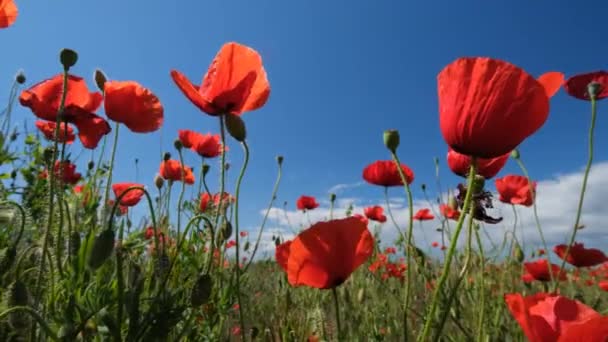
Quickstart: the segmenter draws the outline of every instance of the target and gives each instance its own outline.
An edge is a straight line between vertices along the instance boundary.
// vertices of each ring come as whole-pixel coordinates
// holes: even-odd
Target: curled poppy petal
[[[378,206],[372,206],[374,207],[369,207],[364,209],[364,213],[367,218],[371,220],[383,223],[387,221],[387,217],[384,214],[384,210],[382,207]]]
[[[108,134],[111,132],[111,128],[107,121],[95,114],[86,111],[77,107],[71,109],[70,113],[74,116],[69,116],[69,122],[72,122],[78,129],[78,135],[81,142],[85,148],[91,149],[95,149],[103,136]]]
[[[156,131],[162,126],[164,109],[158,97],[149,90],[138,83],[133,81],[109,81],[104,84],[105,102],[105,112],[109,119],[123,124],[128,127],[131,131],[138,133],[147,133]]]
[[[439,114],[441,132],[445,140],[450,147],[461,154],[483,158],[496,158],[511,151],[539,129],[545,122],[549,113],[549,99],[543,85],[523,70],[512,64],[500,60],[480,57],[460,58],[444,68],[438,76]]]

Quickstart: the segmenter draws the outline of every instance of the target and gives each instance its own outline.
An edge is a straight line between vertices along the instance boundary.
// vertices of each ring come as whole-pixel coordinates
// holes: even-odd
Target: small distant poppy
[[[439,210],[443,216],[447,218],[448,219],[454,220],[458,220],[460,217],[460,213],[461,212],[456,209],[454,209],[450,206],[445,204],[441,204],[439,208]]]
[[[121,199],[120,204],[129,207],[134,206],[139,203],[144,194],[144,191],[137,189],[132,189]],[[116,183],[112,185],[112,189],[114,193],[116,198],[120,197],[126,190],[132,187],[144,187],[144,184],[132,183]]]
[[[266,103],[270,93],[270,86],[259,54],[251,48],[231,41],[222,47],[209,67],[200,87],[193,84],[182,74],[175,70],[171,70],[171,76],[178,87],[189,100],[202,111],[213,116],[229,113],[237,114],[258,109]]]
[[[589,101],[591,99],[588,92],[588,85],[593,82],[597,83],[599,86],[598,92],[596,95],[596,100],[600,100],[608,97],[608,72],[602,70],[588,73],[580,74],[570,77],[565,84],[565,89],[568,94],[578,99]]]
[[[372,206],[374,207],[369,207],[364,209],[364,213],[367,218],[371,220],[383,223],[387,221],[387,217],[384,214],[384,210],[382,207],[378,206]]]
[[[536,182],[532,182],[532,191],[531,191],[529,182],[527,177],[516,175],[508,175],[495,180],[495,185],[499,195],[499,200],[504,203],[515,204],[526,206],[532,206],[534,202],[534,197],[532,193],[536,193]]]
[[[321,289],[331,289],[340,285],[362,264],[372,255],[374,247],[374,240],[366,225],[360,219],[353,217],[339,219],[317,223],[302,232],[292,240],[278,246],[276,250],[276,259],[280,266],[286,271],[289,283],[293,286],[299,286],[303,285]]]
[[[147,133],[156,131],[162,126],[164,110],[159,98],[148,89],[136,82],[132,81],[107,81],[104,85],[104,91],[105,97],[104,102],[105,112],[109,119],[123,124],[132,131],[138,133]]]
[[[319,207],[319,203],[317,203],[315,198],[311,196],[301,195],[297,200],[296,205],[298,210],[312,210],[318,207]]]
[[[161,177],[167,180],[178,181],[182,181],[182,169],[184,173],[184,180],[186,184],[194,184],[195,180],[193,173],[191,168],[186,166],[182,166],[180,162],[176,160],[170,159],[166,161],[162,161],[159,169],[159,173]]]
[[[214,158],[222,154],[222,152],[228,151],[227,146],[223,148],[221,143],[219,134],[211,135],[213,134],[203,134],[189,130],[179,130],[178,135],[179,139],[183,146],[190,149],[202,157],[209,158]]]
[[[598,265],[608,261],[608,259],[604,253],[601,250],[593,248],[585,248],[583,243],[574,243],[570,249],[566,261],[570,264],[576,267],[589,267]],[[564,259],[566,251],[568,246],[564,244],[556,245],[553,250],[560,258]]]
[[[567,276],[563,270],[560,271],[560,266],[553,264],[550,265],[552,271],[549,271],[549,262],[545,259],[540,259],[533,262],[526,262],[523,264],[527,274],[529,274],[534,280],[541,281],[551,281],[551,273],[557,280],[566,280]]]
[[[547,119],[549,112],[549,95],[554,89],[547,90],[544,85],[522,69],[510,63],[501,60],[483,57],[458,58],[447,66],[438,74],[439,115],[441,132],[448,145],[454,150],[465,155],[483,158],[495,158],[510,152],[541,127]]]
[[[417,220],[421,221],[432,220],[434,219],[434,215],[432,215],[430,209],[426,208],[425,208],[418,210],[414,216],[414,219]]]
[[[378,185],[388,187],[403,185],[399,172],[395,163],[391,160],[380,160],[382,161],[377,161],[370,164],[365,167],[363,173],[363,179],[369,183],[374,185]],[[414,175],[412,171],[408,166],[401,164],[401,168],[405,176],[405,178],[408,184],[412,183],[414,179]]]

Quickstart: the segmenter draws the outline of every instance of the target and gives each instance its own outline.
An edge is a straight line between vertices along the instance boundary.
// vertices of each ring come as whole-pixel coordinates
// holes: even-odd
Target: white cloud
[[[538,214],[549,249],[560,243],[566,243],[570,236],[575,219],[583,175],[583,170],[567,174],[558,174],[549,179],[541,180],[537,182],[537,206]],[[608,247],[608,191],[608,162],[594,164],[589,177],[581,222],[586,228],[578,232],[576,240],[597,248]],[[330,218],[329,206],[323,206],[306,213],[294,210],[285,210],[281,208],[272,208],[269,217],[272,223],[285,232],[298,231],[307,227],[312,223]],[[484,224],[485,233],[481,235],[486,248],[491,247],[488,237],[496,244],[500,244],[506,231],[513,229],[514,215],[511,207],[498,201],[495,194],[494,209],[487,210],[490,216],[504,218],[501,223],[494,225]],[[527,251],[541,247],[541,241],[535,222],[533,208],[516,206],[518,217],[517,237],[522,240]],[[415,221],[414,236],[416,243],[424,250],[429,250],[428,245],[433,241],[441,242],[441,234],[435,230],[441,226],[439,219],[421,223]],[[360,198],[345,198],[336,202],[333,214],[334,218],[344,217],[348,204],[353,203],[353,213],[364,213],[362,203],[384,203],[384,199],[373,202]],[[402,231],[406,231],[409,214],[405,198],[389,198],[392,212]],[[390,219],[380,227],[380,237],[384,245],[390,244],[399,236]],[[428,207],[428,202],[420,199],[414,201],[414,211]],[[459,243],[462,245],[465,233],[463,229]],[[449,223],[453,231],[455,225],[453,221]],[[370,222],[370,228],[375,227],[376,223]],[[494,183],[488,182],[490,186]]]
[[[364,182],[357,182],[355,183],[351,183],[337,184],[333,186],[328,190],[328,194],[335,193],[333,194],[338,194],[347,189],[350,189],[358,187],[364,184]]]

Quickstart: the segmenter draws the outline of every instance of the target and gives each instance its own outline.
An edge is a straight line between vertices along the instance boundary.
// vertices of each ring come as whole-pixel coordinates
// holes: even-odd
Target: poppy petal
[[[218,115],[221,113],[217,113],[211,104],[203,98],[199,92],[199,88],[193,84],[187,79],[185,75],[175,70],[171,70],[171,76],[175,83],[185,96],[196,106],[202,111],[211,115]]]
[[[548,97],[554,96],[559,90],[565,82],[565,78],[563,73],[559,72],[547,72],[537,78],[537,81],[544,87]]]

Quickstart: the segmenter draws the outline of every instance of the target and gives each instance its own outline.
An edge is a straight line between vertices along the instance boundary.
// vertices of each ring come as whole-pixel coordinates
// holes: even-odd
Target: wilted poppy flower
[[[505,165],[510,155],[510,152],[506,154],[495,158],[486,159],[482,158],[477,158],[477,174],[482,176],[487,179],[489,179],[497,175]],[[447,155],[447,162],[450,169],[456,174],[463,177],[467,177],[470,169],[471,157],[459,153],[449,148]]]
[[[104,91],[105,97],[104,102],[105,112],[109,119],[123,124],[132,131],[138,133],[146,133],[153,132],[159,129],[163,122],[163,117],[164,109],[158,97],[149,90],[138,83],[133,81],[107,81],[104,85]]]
[[[99,107],[103,100],[101,93],[97,92],[90,93],[84,80],[80,77],[68,74],[67,91],[62,119],[66,122],[72,123],[79,129],[79,137],[82,142],[84,147],[91,149],[95,148],[102,137],[112,131],[105,120],[94,113]],[[21,105],[30,108],[35,115],[41,119],[49,121],[56,122],[63,91],[63,75],[60,74],[41,82],[22,92],[19,98]]]
[[[325,222],[320,222],[301,232],[293,241],[278,246],[275,254],[279,264],[287,273],[289,283],[293,286],[299,286],[303,285],[321,289],[327,289],[334,288],[340,285],[362,264],[372,255],[374,247],[374,240],[366,225],[360,219],[353,217],[338,219]]]
[[[387,187],[403,185],[399,172],[395,163],[391,160],[385,160],[383,161],[377,161],[366,166],[363,172],[363,177],[368,183]],[[414,175],[412,171],[408,166],[401,164],[401,168],[405,176],[405,178],[408,184],[412,183],[414,179]]]
[[[607,257],[601,250],[592,248],[586,249],[582,243],[574,243],[570,249],[566,261],[570,264],[577,267],[589,267],[598,265],[608,261]],[[560,258],[564,259],[565,254],[568,246],[564,244],[556,245],[553,250]]]
[[[315,198],[311,196],[301,195],[298,199],[296,203],[297,209],[300,210],[312,210],[318,207],[319,207],[319,203],[317,203]]]
[[[445,217],[449,219],[456,220],[460,219],[460,212],[456,209],[455,209],[450,206],[445,204],[441,204],[439,208],[440,213]]]
[[[539,293],[525,297],[518,293],[504,295],[505,301],[512,315],[516,320],[529,341],[534,342],[575,341],[584,336],[584,341],[592,341],[586,338],[591,331],[584,332],[574,340],[564,338],[567,336],[572,336],[569,330],[574,329],[580,332],[580,325],[603,316],[591,308],[578,301],[561,296],[544,293]],[[606,328],[600,328],[601,330],[606,331]],[[604,341],[604,339],[600,339],[595,341]]]
[[[383,223],[386,222],[387,218],[383,213],[383,208],[379,206],[372,206],[374,207],[369,207],[364,209],[364,213],[367,218],[371,220]]]
[[[593,82],[599,84],[599,90],[596,96],[596,100],[600,100],[608,97],[608,72],[602,70],[594,72],[576,75],[569,78],[565,84],[565,89],[568,94],[576,98],[589,101],[591,99],[588,92],[588,85]]]
[[[517,204],[525,206],[532,206],[534,202],[534,197],[531,192],[528,179],[526,177],[517,175],[508,175],[495,180],[495,185],[499,195],[499,200],[504,203]],[[532,182],[532,192],[536,192],[536,182]]]
[[[438,75],[438,87],[440,126],[443,137],[450,147],[461,154],[483,158],[495,158],[510,152],[541,127],[545,122],[549,113],[549,94],[554,92],[554,85],[541,83],[522,69],[505,61],[483,57],[468,57],[458,59],[444,68]],[[548,91],[544,86],[552,86]]]
[[[551,275],[549,269],[549,262],[545,259],[540,259],[533,262],[525,262],[524,267],[528,275],[532,277],[534,280],[541,281],[551,281]],[[563,270],[560,271],[560,266],[551,263],[551,272],[556,279],[561,280],[566,280],[567,276]]]
[[[237,114],[258,109],[266,103],[270,93],[270,86],[259,54],[251,48],[231,41],[223,46],[211,64],[199,87],[194,85],[182,74],[175,70],[171,70],[171,76],[176,84],[187,98],[202,111],[210,115],[219,115],[227,113]]]
[[[54,122],[42,120],[37,120],[35,123],[36,127],[42,132],[46,139],[53,141],[55,140],[55,130],[58,125]],[[64,123],[60,125],[58,133],[58,137],[57,142],[62,143],[71,144],[75,140],[74,129],[69,125]],[[67,133],[65,132],[67,128]]]
[[[137,189],[132,189],[121,199],[120,204],[128,207],[135,206],[140,201],[144,194],[144,191]],[[116,183],[112,185],[112,189],[114,193],[116,198],[120,197],[126,190],[132,187],[144,187],[144,184],[132,183]]]
[[[417,211],[413,218],[420,221],[432,220],[434,219],[434,215],[432,215],[430,209],[426,208],[425,208]]]
[[[15,22],[18,15],[18,10],[13,0],[0,0],[0,28],[6,28],[10,26]]]
[[[191,167],[182,167],[181,163],[176,160],[170,159],[166,161],[162,161],[159,169],[159,173],[161,177],[167,180],[178,181],[182,181],[182,169],[184,173],[184,179],[186,184],[194,184],[195,180]]]

